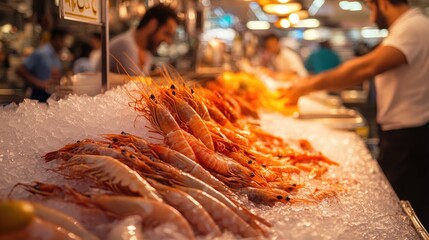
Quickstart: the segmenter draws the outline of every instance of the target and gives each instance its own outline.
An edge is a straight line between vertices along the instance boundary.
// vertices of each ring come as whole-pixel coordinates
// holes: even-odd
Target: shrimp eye
[[[294,187],[296,187],[298,185],[294,183],[294,184],[291,185]]]
[[[172,89],[176,89],[175,85],[173,83],[170,88]]]
[[[79,140],[75,143],[80,143],[82,141]]]
[[[119,139],[115,137],[113,138],[112,139],[113,142],[118,142],[119,140]]]
[[[277,199],[281,200],[283,198],[280,194],[279,196],[278,194]]]
[[[127,135],[127,133],[123,131],[122,130],[121,135]]]
[[[171,92],[173,93],[171,94],[176,95],[176,92],[174,91]]]
[[[150,99],[154,100],[155,99],[155,95],[153,94],[151,94],[150,97]]]
[[[193,95],[194,91],[191,87],[191,92]]]
[[[290,201],[290,199],[287,195],[285,198],[286,201]]]
[[[112,144],[110,144],[109,143],[108,148],[113,148]]]
[[[125,150],[121,150],[121,153],[124,154],[127,152]]]
[[[250,174],[251,179],[252,178],[256,175],[252,172]]]
[[[248,164],[252,164],[252,160],[250,160],[249,159]]]

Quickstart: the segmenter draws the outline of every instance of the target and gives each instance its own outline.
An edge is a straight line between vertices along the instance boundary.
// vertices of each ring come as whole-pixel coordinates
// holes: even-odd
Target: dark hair
[[[147,11],[141,20],[137,28],[137,29],[141,29],[142,28],[148,24],[150,20],[155,19],[156,19],[158,23],[158,27],[164,25],[167,21],[167,20],[171,18],[172,19],[177,23],[179,23],[179,19],[174,9],[166,5],[162,4],[158,4],[147,10]]]
[[[329,40],[324,40],[320,42],[319,43],[320,48],[321,47],[330,49],[331,47]]]
[[[271,34],[268,34],[263,37],[263,41],[264,43],[270,39],[276,39],[278,42],[280,39],[280,38],[277,34],[273,33],[269,33]]]
[[[408,1],[409,0],[389,0],[389,2],[393,5],[408,4],[409,4]]]
[[[66,29],[62,28],[54,27],[56,28],[53,28],[50,32],[51,36],[51,40],[52,40],[58,37],[66,37],[64,36],[68,35],[68,31]]]
[[[101,39],[101,34],[97,32],[93,32],[92,34],[91,32],[91,38],[100,39]]]

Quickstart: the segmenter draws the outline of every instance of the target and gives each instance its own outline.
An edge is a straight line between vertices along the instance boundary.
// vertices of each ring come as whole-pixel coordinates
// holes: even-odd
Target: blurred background
[[[261,45],[261,37],[268,33],[274,33],[280,36],[282,46],[292,49],[305,61],[321,41],[329,40],[331,47],[339,56],[342,61],[367,53],[387,35],[387,30],[379,30],[369,20],[369,12],[363,1],[353,0],[267,0],[252,1],[245,0],[110,0],[109,5],[109,13],[110,33],[112,37],[136,25],[148,7],[160,2],[173,6],[178,12],[183,22],[176,31],[175,41],[173,45],[162,44],[158,49],[155,59],[155,66],[168,62],[183,74],[215,72],[227,70],[242,70],[238,64],[240,59],[246,59],[253,65],[258,65],[258,50]],[[59,19],[59,0],[0,0],[0,103],[20,102],[26,95],[27,84],[14,73],[15,68],[40,45],[48,40],[46,34],[55,26],[67,28],[71,34],[61,55],[61,59],[65,68],[71,70],[71,65],[76,56],[80,54],[82,42],[90,41],[91,33],[99,32],[99,27],[91,25]],[[345,100],[354,105],[366,100],[371,92],[367,91],[362,96],[355,92],[343,93]],[[425,14],[429,14],[429,0],[410,0],[411,5],[420,8]],[[370,84],[362,88],[370,90]]]

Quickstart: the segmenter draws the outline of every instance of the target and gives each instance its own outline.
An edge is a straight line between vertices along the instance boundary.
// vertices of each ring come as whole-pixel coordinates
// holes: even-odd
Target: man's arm
[[[45,89],[45,88],[49,82],[50,81],[43,81],[34,76],[25,66],[26,65],[22,64],[15,70],[16,74],[23,78],[26,81],[36,87],[40,89]]]
[[[369,78],[407,63],[405,55],[396,48],[388,46],[380,46],[368,54],[348,61],[336,68],[311,77],[300,80],[299,82],[289,89],[284,92],[284,98],[287,98],[289,103],[292,104],[296,103],[299,97],[314,91],[321,90],[338,90],[346,87],[350,87],[363,82]]]

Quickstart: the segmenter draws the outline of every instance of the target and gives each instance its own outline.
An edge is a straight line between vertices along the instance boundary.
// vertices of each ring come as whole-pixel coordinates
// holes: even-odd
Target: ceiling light
[[[280,27],[285,28],[289,28],[291,26],[291,22],[287,19],[281,19],[279,22]]]
[[[300,17],[297,13],[293,13],[289,15],[289,22],[292,24],[296,24],[300,21]]]
[[[304,19],[298,22],[299,23],[295,25],[295,27],[300,28],[316,28],[320,26],[320,24],[319,20],[312,18],[308,19]]]
[[[269,14],[282,15],[287,15],[291,13],[296,12],[302,9],[302,5],[300,3],[296,2],[289,2],[291,3],[281,4],[268,4],[263,6],[263,10],[267,13]]]
[[[290,2],[292,0],[258,0],[257,2],[262,6],[264,5],[271,4],[282,4]]]
[[[309,14],[307,10],[301,10],[295,13],[299,16],[300,20],[304,19],[309,17]]]
[[[270,23],[266,21],[248,21],[246,25],[248,29],[253,30],[266,30],[270,28]]]
[[[340,1],[339,4],[340,8],[344,10],[353,11],[360,11],[362,10],[362,6],[360,2],[356,1]]]
[[[320,38],[320,32],[316,29],[308,29],[310,30],[305,30],[303,34],[303,39],[308,40],[316,40]]]

